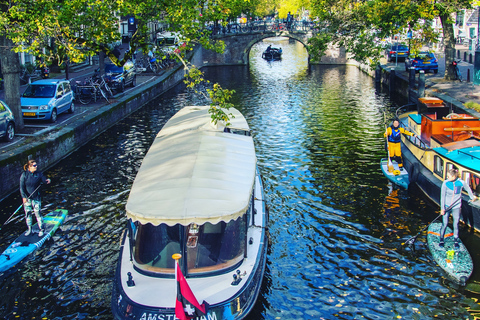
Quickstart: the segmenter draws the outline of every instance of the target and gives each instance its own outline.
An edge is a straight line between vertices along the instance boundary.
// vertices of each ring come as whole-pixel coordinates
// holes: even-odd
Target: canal
[[[379,160],[385,156],[383,133],[385,129],[384,118],[391,118],[399,103],[392,101],[376,87],[373,79],[353,66],[307,66],[307,52],[301,44],[284,39],[269,39],[252,47],[249,67],[223,67],[205,69],[206,77],[236,91],[233,102],[245,116],[253,131],[259,167],[262,174],[270,213],[270,242],[265,276],[259,299],[247,320],[269,319],[474,319],[480,307],[477,303],[480,271],[477,267],[466,288],[458,288],[432,260],[425,244],[425,237],[418,237],[415,251],[404,245],[405,240],[413,236],[438,215],[438,209],[415,188],[400,190],[388,184],[379,167]],[[112,319],[110,304],[112,284],[125,218],[124,208],[130,188],[143,158],[157,133],[171,116],[184,106],[206,102],[180,85],[106,131],[46,172],[52,183],[44,188],[43,205],[45,210],[61,207],[70,210],[66,222],[50,241],[32,257],[0,276],[0,319]],[[5,249],[25,227],[21,214],[17,219],[0,230],[0,250]],[[480,239],[463,228],[460,235],[469,248],[476,265],[480,265]],[[17,193],[0,203],[0,221],[5,221],[22,201]],[[261,53],[270,44],[283,49],[283,60],[268,62],[261,58]]]

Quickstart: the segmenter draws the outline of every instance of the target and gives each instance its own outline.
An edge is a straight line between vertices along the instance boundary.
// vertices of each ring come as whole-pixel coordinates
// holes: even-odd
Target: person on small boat
[[[454,240],[454,248],[459,248],[458,239],[458,227],[461,209],[462,188],[466,190],[471,200],[475,200],[478,198],[473,194],[469,185],[458,177],[458,170],[454,168],[447,171],[447,179],[442,183],[441,192],[441,209],[440,214],[443,216],[442,227],[440,231],[440,239],[439,246],[444,248],[444,237],[450,214],[451,213],[453,218]]]
[[[272,47],[273,46],[269,45],[266,50],[265,52],[268,53],[272,50]]]
[[[389,156],[391,160],[395,160],[399,167],[403,167],[403,164],[401,152],[401,134],[405,134],[410,136],[414,136],[414,133],[408,131],[401,127],[400,128],[400,123],[398,119],[394,119],[392,126],[388,127],[384,135],[386,137],[388,137],[388,146]],[[389,168],[389,170],[393,171],[393,168]]]
[[[37,171],[37,162],[34,160],[29,160],[27,164],[24,165],[24,171],[20,178],[20,192],[23,200],[26,222],[28,229],[25,235],[28,236],[32,233],[32,214],[35,214],[40,231],[39,232],[39,237],[42,237],[44,232],[43,228],[42,217],[40,213],[41,207],[41,198],[39,190],[39,186],[43,183],[49,184],[51,180],[46,178],[41,171]]]

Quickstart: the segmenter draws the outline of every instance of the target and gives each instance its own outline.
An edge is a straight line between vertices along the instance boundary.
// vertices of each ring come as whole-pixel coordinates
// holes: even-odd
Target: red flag
[[[188,284],[181,271],[177,260],[176,265],[177,296],[175,307],[175,314],[178,319],[183,320],[189,320],[198,317],[205,316],[207,312],[208,305],[205,301],[200,305],[197,300],[190,288]]]

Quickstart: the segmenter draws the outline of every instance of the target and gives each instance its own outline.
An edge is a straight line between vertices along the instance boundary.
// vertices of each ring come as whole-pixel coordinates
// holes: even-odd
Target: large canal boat
[[[480,190],[480,120],[472,115],[454,113],[441,99],[430,97],[420,98],[413,111],[404,108],[400,109],[405,112],[398,114],[402,126],[415,133],[418,137],[413,137],[402,135],[402,153],[405,167],[409,174],[410,183],[416,183],[425,194],[438,205],[440,204],[440,194],[441,186],[446,177],[448,170],[455,168],[459,170],[460,178],[468,183],[475,195],[479,196]],[[480,220],[479,201],[471,203],[465,191],[462,200],[462,219],[465,224],[480,231]]]
[[[112,310],[116,319],[141,319],[174,320],[176,299],[175,262],[172,255],[180,252],[179,266],[197,300],[208,303],[207,314],[195,319],[243,319],[252,308],[258,296],[265,268],[267,244],[266,228],[268,220],[261,179],[256,164],[255,148],[248,124],[242,114],[236,109],[228,109],[234,115],[228,126],[213,125],[207,106],[183,108],[169,120],[158,134],[143,161],[132,186],[126,206],[127,226],[122,239],[120,254],[115,276],[112,298]]]

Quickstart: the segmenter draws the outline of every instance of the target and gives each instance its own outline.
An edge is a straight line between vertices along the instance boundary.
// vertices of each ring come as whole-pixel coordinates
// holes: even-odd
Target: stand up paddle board
[[[36,223],[32,228],[32,233],[27,237],[23,232],[0,256],[0,273],[7,270],[18,263],[27,256],[39,248],[50,238],[51,238],[58,228],[64,221],[69,211],[62,209],[58,209],[49,213],[43,217],[44,235],[41,237],[38,236],[39,229]]]
[[[459,239],[459,249],[454,249],[454,241],[452,229],[447,226],[444,239],[444,248],[439,247],[441,223],[435,222],[436,223],[431,223],[428,229],[427,240],[428,246],[436,263],[452,278],[461,285],[465,285],[473,271],[473,261],[467,249]]]
[[[381,159],[380,164],[383,173],[391,182],[396,184],[405,189],[408,189],[409,182],[409,178],[408,173],[405,169],[404,167],[399,167],[396,161],[392,161],[393,169],[394,169],[391,173],[388,168],[388,159]]]

